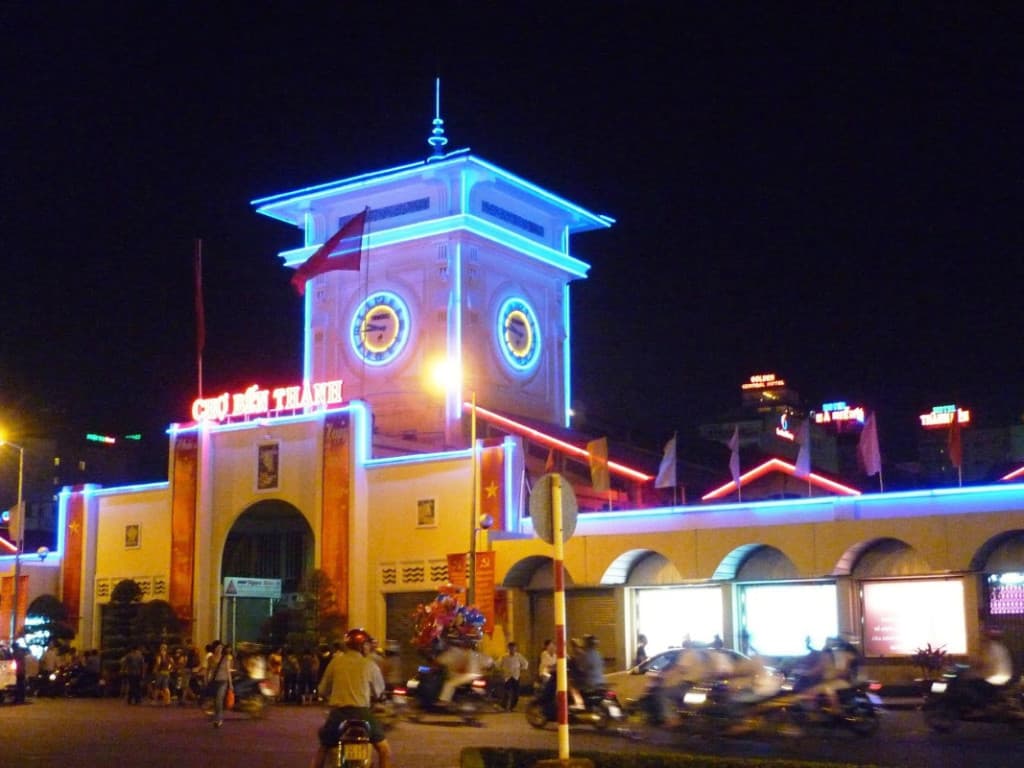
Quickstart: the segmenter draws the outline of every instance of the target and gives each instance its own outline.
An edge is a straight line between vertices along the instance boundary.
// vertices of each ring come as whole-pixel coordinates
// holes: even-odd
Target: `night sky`
[[[433,78],[442,77],[442,114],[450,142],[618,223],[610,230],[577,237],[573,254],[592,265],[589,279],[574,285],[574,396],[590,415],[656,449],[676,430],[687,432],[736,408],[742,382],[755,372],[776,372],[801,393],[808,408],[837,398],[878,410],[883,453],[913,445],[917,413],[952,401],[972,409],[979,423],[1009,424],[1024,413],[1024,233],[1024,97],[1024,15],[1015,4],[856,4],[853,12],[826,4],[636,3],[102,3],[4,2],[0,7],[1,105],[0,247],[4,265],[0,387],[0,420],[30,426],[45,414],[61,414],[97,432],[155,431],[186,419],[196,388],[192,278],[193,240],[203,238],[208,342],[204,360],[206,393],[299,380],[302,306],[276,253],[301,244],[300,232],[253,212],[252,199],[423,159],[433,111]]]

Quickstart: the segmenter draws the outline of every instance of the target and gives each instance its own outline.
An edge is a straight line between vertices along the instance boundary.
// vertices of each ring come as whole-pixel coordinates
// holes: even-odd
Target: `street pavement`
[[[0,768],[55,766],[134,768],[308,768],[315,746],[315,734],[327,711],[322,706],[273,706],[268,717],[257,721],[229,712],[223,728],[213,729],[208,717],[196,707],[129,706],[117,699],[39,699],[22,706],[0,705]],[[965,725],[955,734],[941,737],[928,733],[919,711],[886,712],[878,735],[863,740],[844,732],[828,732],[799,739],[705,738],[651,730],[636,725],[638,738],[574,728],[570,743],[573,756],[585,750],[624,752],[698,752],[759,758],[774,757],[835,760],[905,768],[1017,768],[1020,764],[1020,735],[1003,726]],[[557,751],[557,732],[552,725],[543,731],[530,728],[521,712],[484,715],[482,728],[466,726],[449,717],[436,717],[417,724],[401,722],[388,735],[395,754],[395,768],[456,768],[464,746],[510,746]]]

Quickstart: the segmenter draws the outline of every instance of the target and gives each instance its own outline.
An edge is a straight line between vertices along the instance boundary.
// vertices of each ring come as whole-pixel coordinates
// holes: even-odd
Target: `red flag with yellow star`
[[[502,445],[482,448],[481,457],[480,504],[479,510],[482,515],[489,515],[493,520],[492,530],[506,530],[505,487],[505,452]]]

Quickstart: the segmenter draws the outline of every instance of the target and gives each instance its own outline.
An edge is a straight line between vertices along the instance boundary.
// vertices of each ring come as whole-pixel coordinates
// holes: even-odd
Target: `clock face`
[[[409,314],[407,306],[397,294],[385,290],[369,295],[359,306],[353,318],[351,328],[351,338],[353,349],[362,360],[371,365],[384,365],[395,359],[405,346],[409,335]]]
[[[499,339],[499,346],[506,361],[517,370],[523,371],[531,369],[538,362],[541,342],[536,314],[527,302],[519,298],[512,298],[505,301],[499,310],[497,331]]]

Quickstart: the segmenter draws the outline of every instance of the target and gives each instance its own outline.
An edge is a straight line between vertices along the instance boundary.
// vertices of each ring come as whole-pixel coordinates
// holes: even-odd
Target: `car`
[[[605,676],[608,686],[613,689],[626,707],[631,708],[643,697],[651,683],[665,681],[670,687],[680,682],[674,677],[679,667],[675,664],[685,649],[695,651],[690,661],[695,660],[700,667],[686,676],[690,679],[715,679],[728,678],[739,670],[746,671],[745,675],[735,677],[738,690],[748,690],[758,695],[767,696],[779,691],[785,676],[775,669],[732,649],[696,646],[689,649],[673,648],[654,655],[640,664],[626,670],[610,673]]]

